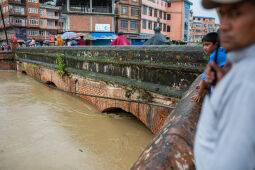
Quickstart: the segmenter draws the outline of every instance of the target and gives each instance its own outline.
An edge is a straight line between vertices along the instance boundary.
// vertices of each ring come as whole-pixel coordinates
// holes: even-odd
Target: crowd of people
[[[17,46],[20,47],[32,47],[51,46],[84,46],[89,44],[85,39],[84,41],[84,36],[80,36],[79,40],[73,39],[62,39],[61,35],[57,35],[57,37],[55,40],[51,37],[54,40],[37,41],[34,39],[25,41],[17,42]],[[164,35],[160,33],[161,29],[160,27],[156,27],[154,31],[155,31],[155,35],[151,38],[147,40],[144,44],[145,45],[168,45],[171,43],[170,42]],[[119,30],[117,34],[118,35],[110,44],[111,46],[122,45],[131,45],[130,41],[125,37],[123,31]],[[6,50],[7,46],[6,44],[6,47],[2,48],[2,51]]]

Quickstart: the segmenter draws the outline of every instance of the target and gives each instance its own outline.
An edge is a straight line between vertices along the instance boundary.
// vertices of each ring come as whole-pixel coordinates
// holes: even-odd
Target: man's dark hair
[[[83,36],[79,37],[82,39],[85,37]]]
[[[218,33],[216,32],[213,32],[209,33],[202,38],[202,42],[206,42],[204,41],[208,42],[212,42],[214,44],[219,43]]]

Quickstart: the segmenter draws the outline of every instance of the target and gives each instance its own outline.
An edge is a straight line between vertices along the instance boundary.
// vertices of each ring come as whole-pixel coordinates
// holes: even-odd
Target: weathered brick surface
[[[0,52],[0,70],[16,70],[16,64],[14,54],[13,52]]]
[[[103,96],[113,98],[128,99],[133,100],[137,100],[137,96],[143,95],[144,91],[138,90],[131,94],[130,98],[126,98],[126,93],[127,87],[120,85],[116,84],[112,84],[101,81],[79,76],[73,74],[65,75],[61,76],[57,74],[57,70],[48,68],[41,66],[27,63],[23,62],[18,62],[18,71],[25,71],[28,75],[33,77],[38,80],[42,81],[43,83],[47,83],[51,82],[55,84],[57,88],[61,89],[68,92],[75,92],[80,94],[84,94],[98,96]],[[132,103],[127,101],[123,101],[93,97],[86,96],[80,95],[81,98],[84,99],[97,107],[101,111],[105,111],[119,108],[125,111],[129,112],[137,117],[141,121],[154,133],[156,133],[162,125],[166,117],[171,113],[172,109],[167,108],[163,108],[155,106],[151,106],[147,104],[136,103]],[[153,100],[158,102],[159,104],[165,102],[174,101],[171,103],[175,104],[177,99],[169,97],[165,97],[164,100],[160,94],[158,98],[156,94],[151,95],[154,96],[151,100],[153,103]],[[159,99],[162,101],[157,101]]]
[[[131,169],[133,170],[142,169],[184,169],[191,170],[195,169],[193,151],[194,138],[201,107],[201,103],[191,102],[190,97],[196,94],[195,86],[200,83],[201,77],[198,77],[188,90],[185,96],[181,99],[173,112],[167,116],[163,125],[155,136],[153,140],[145,149]]]

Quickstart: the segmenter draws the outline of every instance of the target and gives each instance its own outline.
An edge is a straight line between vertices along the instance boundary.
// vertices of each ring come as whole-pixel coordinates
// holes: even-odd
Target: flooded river
[[[124,113],[114,114],[108,114],[99,112],[94,106],[76,97],[52,88],[46,86],[23,74],[15,72],[0,71],[0,170],[40,170],[106,170],[129,169],[136,160],[148,143],[152,140],[153,136],[151,132],[140,122],[134,117]]]

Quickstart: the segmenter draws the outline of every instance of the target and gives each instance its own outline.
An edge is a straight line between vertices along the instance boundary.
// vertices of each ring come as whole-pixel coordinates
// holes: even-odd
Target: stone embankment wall
[[[92,96],[80,96],[98,107],[99,110],[104,111],[119,108],[131,113],[139,119],[154,133],[158,131],[166,118],[170,114],[182,95],[196,78],[203,70],[207,62],[201,47],[199,46],[128,46],[123,47],[78,47],[74,48],[66,47],[28,48],[18,48],[16,52],[18,63],[18,70],[23,71],[37,79],[45,83],[54,83],[57,87],[66,91],[82,94],[93,95],[137,101],[133,102],[91,97]],[[62,75],[57,75],[59,69],[58,58],[64,61],[66,66],[65,71],[66,73]],[[150,105],[149,103],[163,105],[170,107],[165,107]],[[138,103],[140,101],[145,103]]]
[[[136,162],[130,170],[143,169],[160,169],[183,170],[195,170],[195,163],[193,153],[194,138],[196,130],[198,119],[199,119],[202,102],[197,103],[190,100],[191,97],[197,94],[197,90],[194,88],[201,82],[201,76],[199,76],[192,84],[183,97],[178,103],[176,107],[172,113],[168,116],[163,125],[155,136],[151,143],[147,146]]]
[[[7,51],[9,52],[0,52],[0,70],[16,70],[16,67],[15,56],[13,52]]]

